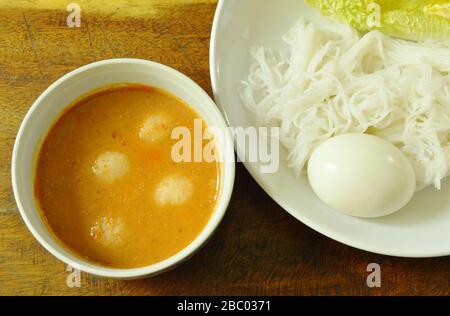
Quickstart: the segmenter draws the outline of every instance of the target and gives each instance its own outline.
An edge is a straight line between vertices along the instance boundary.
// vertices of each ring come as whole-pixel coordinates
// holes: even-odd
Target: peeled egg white
[[[416,178],[412,167],[405,155],[391,143],[381,138],[366,134],[346,134],[329,139],[321,144],[313,153],[308,163],[308,176],[312,189],[325,204],[348,215],[368,218],[385,216],[394,213],[406,205],[412,197],[416,188]]]

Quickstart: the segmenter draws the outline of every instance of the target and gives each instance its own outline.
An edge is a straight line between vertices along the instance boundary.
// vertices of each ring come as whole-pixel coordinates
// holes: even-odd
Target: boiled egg
[[[396,147],[391,143],[381,138],[366,134],[346,134],[329,139],[321,144],[313,153],[308,163],[308,178],[313,190],[322,201],[332,208],[352,216],[370,218],[379,217],[391,214],[403,208],[411,199],[416,189],[416,178],[412,167],[406,156]]]

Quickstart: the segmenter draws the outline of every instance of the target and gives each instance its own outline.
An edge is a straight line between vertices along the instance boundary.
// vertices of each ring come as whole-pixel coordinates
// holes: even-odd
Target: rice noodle
[[[405,153],[415,170],[418,190],[430,185],[441,188],[441,180],[450,173],[450,42],[429,42],[417,43],[391,38],[377,31],[370,32],[361,37],[355,30],[348,26],[332,22],[320,26],[300,20],[283,38],[288,50],[275,51],[270,48],[254,47],[250,52],[254,62],[251,66],[248,78],[243,84],[241,97],[245,106],[255,114],[256,126],[280,126],[280,140],[288,151],[287,161],[298,175],[304,170],[310,156],[316,147],[329,138],[344,133],[370,133],[381,137],[393,143]]]

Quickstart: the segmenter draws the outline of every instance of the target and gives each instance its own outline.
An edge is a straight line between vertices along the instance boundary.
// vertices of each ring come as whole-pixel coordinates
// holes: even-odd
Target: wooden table
[[[387,295],[450,295],[450,257],[429,259],[401,259],[372,254],[348,247],[323,236],[294,219],[269,198],[248,174],[242,165],[238,165],[234,195],[224,220],[214,237],[198,254],[177,269],[154,278],[134,281],[118,281],[102,279],[83,274],[80,288],[68,288],[66,266],[43,249],[27,230],[16,208],[10,183],[10,163],[12,146],[20,123],[32,103],[47,86],[62,75],[82,65],[98,60],[116,57],[134,57],[152,60],[172,66],[194,79],[211,94],[208,59],[210,32],[216,1],[133,0],[99,1],[78,0],[82,10],[81,28],[68,28],[66,24],[66,4],[71,1],[17,1],[0,0],[0,295],[12,294],[21,295],[258,295],[284,294],[289,295]],[[381,264],[382,288],[369,288],[366,284],[368,263]]]

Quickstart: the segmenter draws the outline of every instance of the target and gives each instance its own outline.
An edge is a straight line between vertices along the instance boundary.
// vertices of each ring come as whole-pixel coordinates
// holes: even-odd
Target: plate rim
[[[392,249],[388,249],[364,242],[359,242],[346,237],[321,227],[313,221],[305,217],[301,216],[301,212],[295,212],[284,202],[277,192],[272,191],[270,187],[259,176],[258,171],[252,167],[253,166],[244,160],[243,164],[252,177],[271,199],[277,203],[282,208],[293,217],[305,225],[324,236],[351,247],[364,251],[388,256],[408,258],[423,258],[444,257],[450,255],[450,249],[439,252],[428,252],[420,251],[416,252],[410,251],[398,251]],[[218,1],[212,25],[211,34],[209,55],[210,75],[212,90],[214,99],[229,126],[233,126],[222,104],[218,86],[218,79],[216,71],[218,42],[218,33],[220,21],[223,15],[222,14],[226,7],[226,0],[218,0]],[[238,157],[241,157],[239,150],[235,142],[235,150]]]

